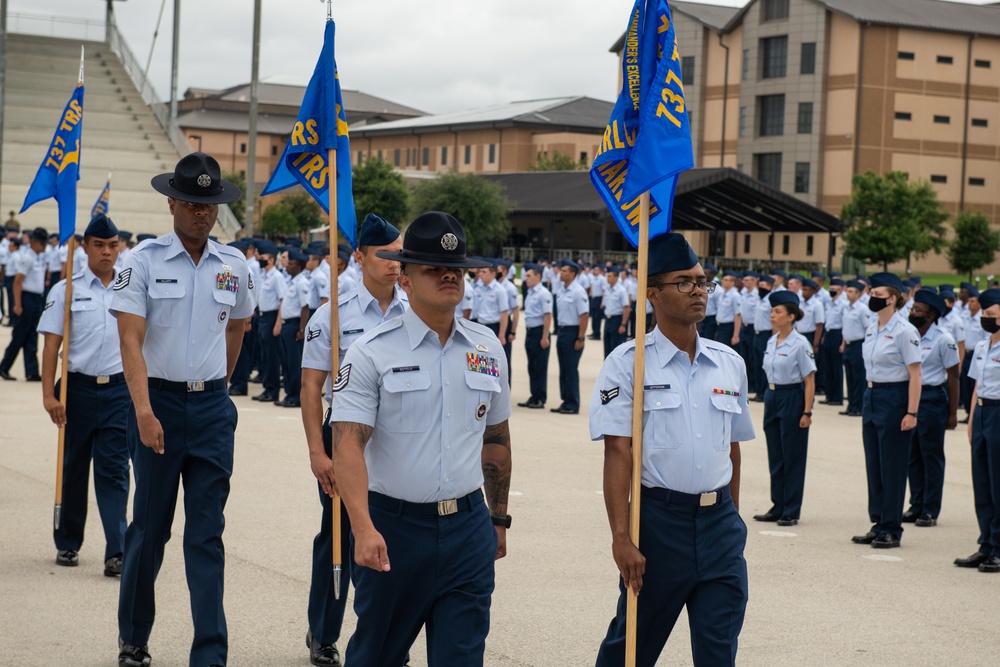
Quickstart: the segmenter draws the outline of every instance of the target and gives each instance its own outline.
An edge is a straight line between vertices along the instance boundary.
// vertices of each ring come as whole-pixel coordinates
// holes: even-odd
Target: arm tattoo
[[[486,427],[483,438],[482,467],[484,478],[484,485],[486,500],[492,514],[499,516],[506,516],[511,473],[511,445],[508,421],[499,424]]]
[[[334,450],[339,449],[342,439],[346,437],[349,441],[356,438],[360,449],[363,451],[373,432],[373,427],[364,424],[353,422],[334,422],[332,426]]]

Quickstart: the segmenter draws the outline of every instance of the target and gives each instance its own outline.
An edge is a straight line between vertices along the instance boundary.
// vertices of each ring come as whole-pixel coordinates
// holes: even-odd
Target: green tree
[[[223,173],[223,179],[231,183],[240,189],[243,195],[238,201],[229,203],[228,205],[234,216],[241,226],[245,226],[246,190],[246,178],[238,172]]]
[[[352,171],[353,191],[358,226],[370,212],[378,215],[400,228],[408,218],[410,207],[410,191],[402,175],[388,162],[376,157],[365,162]]]
[[[268,207],[263,211],[261,221],[261,231],[266,237],[285,236],[293,235],[299,232],[300,227],[297,219],[291,209],[283,200]]]
[[[486,252],[493,246],[503,241],[509,236],[510,226],[508,218],[510,204],[500,185],[489,181],[476,174],[445,173],[435,179],[422,182],[414,191],[413,202],[415,214],[433,210],[446,212],[454,216],[462,225],[465,232],[469,252]]]
[[[323,210],[311,196],[305,193],[301,193],[285,197],[282,202],[289,210],[297,221],[297,228],[293,233],[302,233],[320,227],[328,222],[324,217]]]
[[[573,160],[571,156],[563,154],[558,151],[553,151],[551,157],[538,152],[535,159],[528,167],[528,171],[571,171],[585,169],[587,165],[583,161],[578,162]]]
[[[965,211],[960,213],[952,223],[956,235],[949,245],[947,253],[951,265],[958,273],[966,273],[970,282],[975,271],[993,262],[1000,247],[1000,232],[993,230],[988,219],[982,213]]]

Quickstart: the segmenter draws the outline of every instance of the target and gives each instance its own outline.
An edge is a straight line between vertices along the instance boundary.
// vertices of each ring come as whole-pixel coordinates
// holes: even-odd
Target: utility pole
[[[245,228],[247,237],[253,238],[255,200],[257,196],[255,178],[256,162],[257,120],[258,115],[259,81],[260,26],[261,14],[261,0],[255,0],[254,11],[251,82],[249,120],[248,153],[248,162],[246,175],[245,210]]]
[[[0,0],[0,185],[2,185],[3,138],[4,111],[6,94],[6,52],[8,0]]]
[[[177,124],[177,101],[178,79],[179,42],[180,24],[180,4],[181,0],[174,0],[173,19],[173,37],[172,54],[171,77],[170,108],[170,119],[171,133]]]

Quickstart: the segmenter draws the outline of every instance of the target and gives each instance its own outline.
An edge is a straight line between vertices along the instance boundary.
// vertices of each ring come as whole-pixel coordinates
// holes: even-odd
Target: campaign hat
[[[166,173],[155,176],[151,179],[152,188],[165,196],[178,200],[198,204],[223,204],[237,201],[242,197],[242,193],[238,187],[222,179],[220,166],[216,159],[199,151],[180,158],[172,173]]]
[[[409,264],[417,264],[450,268],[461,268],[466,269],[491,267],[492,263],[467,257],[465,233],[457,219],[447,213],[436,211],[430,211],[420,215],[410,223],[403,237],[403,248],[398,251],[376,250],[376,256]]]

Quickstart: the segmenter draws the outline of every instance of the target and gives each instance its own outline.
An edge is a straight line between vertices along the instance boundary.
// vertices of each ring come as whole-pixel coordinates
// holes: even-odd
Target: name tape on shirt
[[[340,391],[348,385],[351,368],[351,364],[347,364],[342,366],[339,371],[332,386],[332,392],[335,393]]]
[[[499,377],[499,369],[497,359],[495,358],[471,352],[467,352],[467,358],[468,370],[493,376],[494,377]]]
[[[129,285],[132,272],[132,268],[130,267],[120,271],[113,287],[113,291],[120,291]]]
[[[652,390],[666,390],[670,389],[671,385],[667,384],[652,384],[650,385],[644,385],[643,389],[647,391]]]
[[[602,405],[605,405],[618,396],[620,392],[620,387],[616,387],[608,390],[600,390],[600,397]]]
[[[406,366],[404,367],[393,367],[390,372],[397,373],[408,372],[419,371],[421,366]]]
[[[364,329],[353,329],[351,330],[344,330],[341,335],[343,336],[355,334],[364,333]]]
[[[216,278],[217,280],[216,288],[230,292],[238,292],[239,286],[239,278],[232,274],[231,270],[223,270],[217,274]]]

